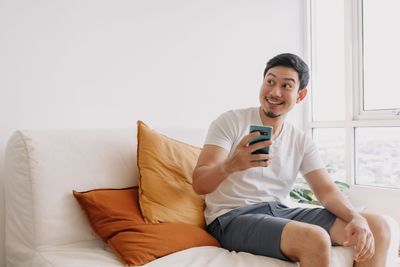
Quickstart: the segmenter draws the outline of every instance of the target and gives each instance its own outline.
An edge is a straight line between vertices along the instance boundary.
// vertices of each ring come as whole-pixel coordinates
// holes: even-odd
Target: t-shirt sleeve
[[[312,171],[320,169],[325,168],[325,165],[320,156],[316,145],[312,139],[306,136],[305,137],[305,145],[304,156],[302,162],[300,166],[300,171],[303,176],[307,174]]]
[[[223,148],[230,152],[234,141],[234,130],[235,124],[233,123],[233,119],[230,113],[226,112],[221,115],[211,123],[205,141],[205,145],[215,145]]]

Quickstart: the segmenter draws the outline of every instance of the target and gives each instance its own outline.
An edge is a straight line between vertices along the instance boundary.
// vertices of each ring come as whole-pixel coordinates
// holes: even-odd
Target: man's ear
[[[306,97],[307,93],[307,88],[302,88],[304,89],[299,90],[298,95],[296,102],[297,103],[299,103]]]

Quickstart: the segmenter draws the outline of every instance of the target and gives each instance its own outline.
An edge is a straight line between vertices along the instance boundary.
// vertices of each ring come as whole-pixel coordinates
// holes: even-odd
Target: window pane
[[[364,128],[356,128],[356,184],[370,185],[400,188],[400,127],[368,127]]]
[[[313,138],[315,142],[318,147],[319,152],[322,158],[331,177],[335,180],[345,182],[347,181],[345,173],[345,132],[343,128],[318,128],[313,130]]]
[[[312,53],[313,61],[311,82],[312,80],[312,113],[314,121],[345,120],[345,89],[344,34],[344,1],[330,0],[325,1],[313,1],[312,9]]]
[[[400,1],[396,0],[363,0],[363,22],[364,84],[364,110],[368,110],[391,109],[400,108],[400,102],[398,96],[399,87],[398,74],[398,68],[400,60],[400,41],[399,34],[393,31],[395,26],[400,24],[400,17],[398,13],[400,9]]]

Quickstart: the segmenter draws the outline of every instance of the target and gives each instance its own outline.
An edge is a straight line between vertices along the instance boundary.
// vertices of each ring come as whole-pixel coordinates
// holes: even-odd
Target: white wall
[[[22,128],[84,128],[134,127],[137,119],[143,120],[151,126],[163,127],[168,126],[204,128],[221,112],[233,108],[258,105],[258,92],[265,63],[272,55],[288,51],[304,55],[303,34],[304,30],[303,11],[304,0],[218,0],[120,0],[116,1],[96,0],[0,0],[0,163],[6,142],[14,130]],[[4,265],[4,223],[3,178],[0,167],[0,266]]]

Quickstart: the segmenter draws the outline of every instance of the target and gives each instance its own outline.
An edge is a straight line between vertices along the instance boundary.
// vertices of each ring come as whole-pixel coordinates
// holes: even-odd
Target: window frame
[[[345,119],[338,121],[313,121],[312,114],[312,93],[303,106],[303,123],[305,131],[312,136],[313,129],[322,128],[334,128],[339,127],[345,129],[345,167],[346,179],[349,184],[356,187],[365,187],[368,185],[356,184],[356,142],[355,138],[356,128],[365,127],[400,127],[400,109],[380,110],[364,110],[363,96],[363,51],[362,10],[363,0],[350,0],[344,2],[344,9],[345,27],[344,31],[345,49],[345,109]],[[314,73],[313,64],[314,53],[313,49],[314,43],[313,32],[314,14],[313,3],[318,0],[306,0],[306,34],[307,46],[306,57],[310,65],[312,78]],[[313,80],[311,77],[310,87],[312,90],[312,84]],[[393,190],[400,190],[400,187]],[[377,186],[371,186],[376,188]]]
[[[363,21],[363,0],[351,0],[344,6],[347,12],[345,16],[347,23],[346,28],[351,30],[351,35],[345,39],[346,45],[352,47],[353,60],[352,61],[353,67],[352,71],[353,75],[354,105],[354,119],[359,120],[395,120],[400,118],[400,109],[390,109],[368,110],[364,110],[364,75],[363,68],[364,64]]]

